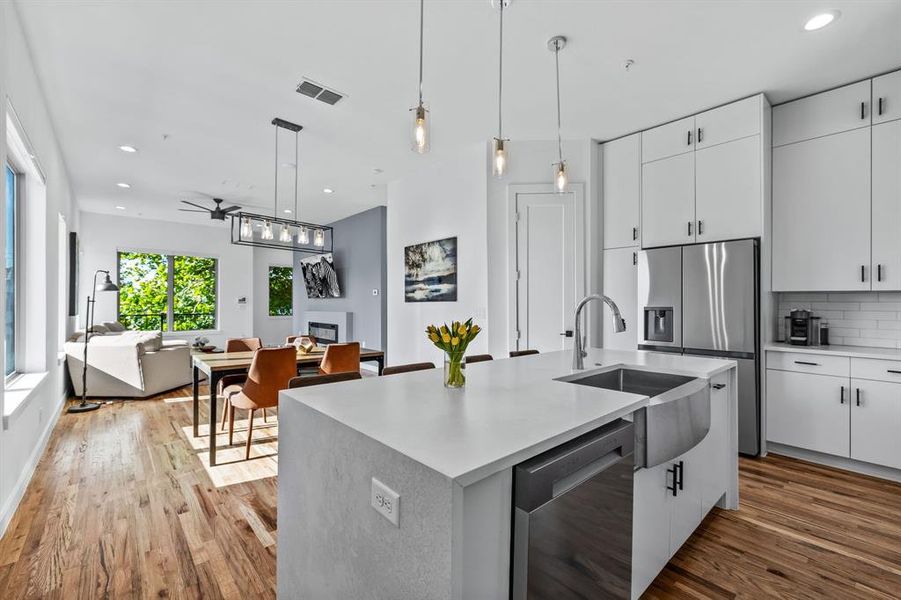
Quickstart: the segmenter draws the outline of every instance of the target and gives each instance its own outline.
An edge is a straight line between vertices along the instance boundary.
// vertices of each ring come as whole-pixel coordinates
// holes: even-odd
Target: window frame
[[[293,319],[294,296],[294,288],[293,284],[295,272],[293,265],[275,264],[269,264],[266,273],[267,278],[266,281],[267,296],[266,301],[267,314],[268,318],[277,319]],[[291,300],[288,314],[280,315],[271,313],[271,273],[274,268],[283,269],[289,269],[291,272],[292,287],[291,285]]]
[[[5,387],[24,373],[21,368],[22,354],[22,314],[21,306],[22,288],[21,284],[22,270],[21,266],[23,257],[22,246],[22,192],[24,187],[25,179],[22,169],[18,168],[14,155],[8,155],[4,167],[4,182],[6,178],[6,168],[12,173],[15,187],[13,199],[14,203],[13,244],[14,251],[13,266],[14,272],[13,276],[14,292],[13,304],[14,308],[13,356],[14,364],[12,370],[8,373],[4,372],[4,381]],[[4,226],[7,207],[6,208],[6,194],[4,200]],[[6,245],[5,240],[6,232],[4,229],[4,248]],[[4,349],[5,351],[5,331],[4,333]],[[4,350],[4,361],[7,355]]]
[[[173,252],[157,250],[119,248],[116,252],[116,281],[121,283],[121,257],[122,253],[139,254],[154,254],[165,257],[167,265],[166,270],[166,329],[161,331],[165,335],[173,335],[178,336],[196,333],[206,333],[219,331],[220,303],[220,276],[219,269],[220,261],[218,256],[211,256],[197,253]],[[199,258],[213,261],[214,265],[213,272],[214,276],[213,327],[205,329],[175,330],[175,323],[174,300],[175,296],[174,281],[174,273],[175,259],[181,257]],[[116,317],[118,321],[121,317],[121,295],[116,293]]]

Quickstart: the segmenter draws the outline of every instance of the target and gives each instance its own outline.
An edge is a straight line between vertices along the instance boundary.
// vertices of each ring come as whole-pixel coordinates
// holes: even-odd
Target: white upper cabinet
[[[693,151],[695,142],[695,117],[692,116],[651,129],[642,132],[642,163],[649,162]]]
[[[901,290],[901,119],[872,126],[872,290]]]
[[[699,149],[695,154],[696,182],[696,238],[698,242],[717,241],[762,236],[762,168],[761,135],[753,135],[707,148]]]
[[[873,104],[872,119],[874,124],[888,121],[901,119],[901,71],[896,71],[873,79],[872,88],[872,100]]]
[[[603,348],[609,349],[636,350],[638,343],[637,288],[637,257],[638,247],[603,250],[603,293],[614,299],[621,311],[621,316],[626,322],[626,331],[617,333],[614,328],[612,310],[604,303],[602,324],[603,334]]]
[[[618,248],[639,246],[641,164],[641,134],[637,133],[603,144],[602,149],[602,166],[604,221],[604,248]]]
[[[777,106],[773,110],[773,147],[780,146],[871,125],[871,81],[867,80]]]
[[[763,99],[761,94],[698,114],[695,118],[696,132],[696,150],[758,134],[761,130],[761,103]]]
[[[642,196],[641,213],[642,217],[641,232],[642,247],[651,247],[695,243],[695,152],[690,152],[642,165]]]
[[[774,291],[853,291],[870,289],[870,229],[871,225],[870,180],[870,127],[814,139],[773,149],[773,251],[772,282]]]

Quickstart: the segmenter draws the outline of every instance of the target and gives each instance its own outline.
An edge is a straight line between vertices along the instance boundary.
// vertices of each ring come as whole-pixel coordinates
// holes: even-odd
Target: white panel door
[[[871,285],[870,260],[871,203],[870,198],[870,128],[864,128],[773,149],[773,258],[772,281],[774,291],[846,291],[869,290]]]
[[[643,163],[649,162],[693,151],[695,142],[695,134],[694,130],[695,118],[692,116],[651,129],[642,132],[641,150]]]
[[[901,119],[873,126],[872,135],[872,290],[901,290]]]
[[[762,236],[761,149],[761,137],[757,135],[698,150],[695,154],[696,168],[696,200],[697,242],[708,242]]]
[[[850,428],[850,403],[851,397],[850,378],[830,376],[767,369],[766,379],[767,391],[766,401],[767,437],[769,441],[847,458],[850,454],[849,432]]]
[[[602,147],[602,169],[604,214],[603,221],[604,248],[618,248],[638,246],[639,211],[641,174],[641,134],[637,133],[626,137],[606,143]]]
[[[761,133],[761,104],[763,100],[761,94],[749,98],[728,104],[696,115],[695,119],[697,140],[696,145],[697,150]]]
[[[872,79],[873,111],[872,118],[873,124],[894,120],[901,119],[901,70]]]
[[[850,456],[854,459],[886,466],[901,470],[901,384],[856,379],[852,379],[853,396],[851,406],[851,443]]]
[[[547,193],[517,193],[516,204],[519,217],[517,223],[517,265],[519,272],[517,291],[517,319],[520,335],[518,349],[534,349],[544,352],[571,348],[573,338],[563,335],[574,326],[572,319],[576,300],[575,295],[578,265],[577,238],[581,238],[581,221],[577,224],[575,218],[575,198],[573,192],[563,194]]]
[[[641,241],[644,248],[691,243],[695,242],[695,153],[691,152],[642,165],[642,202],[641,207],[642,221]]]
[[[870,79],[773,107],[773,147],[824,136],[871,125],[870,113],[871,85]]]
[[[630,248],[608,249],[603,252],[603,293],[609,297],[617,304],[626,323],[626,331],[618,333],[614,330],[612,310],[604,303],[602,320],[603,338],[603,347],[609,349],[636,350],[638,343],[637,292],[638,281],[637,276],[637,256],[638,248]]]

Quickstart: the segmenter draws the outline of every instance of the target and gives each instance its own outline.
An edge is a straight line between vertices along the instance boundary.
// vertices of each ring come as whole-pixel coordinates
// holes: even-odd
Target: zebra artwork
[[[308,298],[315,298],[340,297],[340,288],[338,283],[337,274],[334,267],[332,253],[306,258],[300,261],[303,276]]]

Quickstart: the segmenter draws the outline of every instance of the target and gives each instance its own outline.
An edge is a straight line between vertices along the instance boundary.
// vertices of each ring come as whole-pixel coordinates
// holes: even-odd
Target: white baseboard
[[[791,446],[768,442],[768,453],[782,455],[828,466],[897,482],[901,482],[901,470],[847,458],[830,455]]]
[[[49,419],[40,439],[32,452],[23,468],[10,496],[0,511],[0,538],[4,535],[8,526],[20,503],[34,474],[36,468],[46,448],[51,434],[57,423],[68,396],[65,392],[60,398],[59,403],[54,407],[53,416]]]

